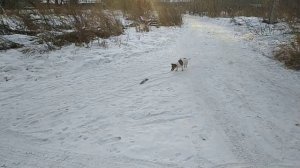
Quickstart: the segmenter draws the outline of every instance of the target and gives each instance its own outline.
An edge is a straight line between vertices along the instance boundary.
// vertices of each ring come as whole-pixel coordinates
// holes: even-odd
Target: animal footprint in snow
[[[103,139],[98,141],[97,143],[100,145],[108,143],[115,142],[121,140],[121,137],[111,137],[113,138]]]

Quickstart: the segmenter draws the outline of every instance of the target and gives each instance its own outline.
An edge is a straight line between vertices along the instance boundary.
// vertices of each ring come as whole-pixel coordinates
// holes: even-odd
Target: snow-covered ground
[[[264,45],[277,38],[262,38],[231,23],[229,19],[215,19],[186,16],[183,28],[154,28],[150,33],[136,33],[134,29],[128,29],[124,35],[103,41],[93,43],[91,48],[84,48],[69,46],[47,54],[21,54],[20,49],[0,52],[0,167],[15,168],[57,167],[70,168],[78,167],[99,168],[133,168],[183,167],[190,168],[198,167],[209,168],[299,168],[300,160],[300,73],[286,69],[278,62],[263,55],[271,52],[272,46]],[[176,61],[180,57],[191,58],[187,71],[170,72],[170,63]],[[10,37],[31,46],[26,36]],[[150,80],[140,85],[145,78]]]

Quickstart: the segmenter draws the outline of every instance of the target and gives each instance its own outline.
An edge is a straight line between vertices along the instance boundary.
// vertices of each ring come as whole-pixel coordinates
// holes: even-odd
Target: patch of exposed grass
[[[280,47],[280,50],[275,53],[275,58],[282,62],[286,65],[287,68],[296,70],[300,70],[300,38],[299,34],[296,38],[295,42],[288,46],[287,45],[283,46]]]

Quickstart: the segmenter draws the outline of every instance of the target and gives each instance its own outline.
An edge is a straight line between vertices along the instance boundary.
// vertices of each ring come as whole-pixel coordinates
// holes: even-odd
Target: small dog
[[[178,67],[179,69],[181,66],[183,72],[184,68],[187,68],[188,63],[188,59],[186,58],[180,58],[176,64],[171,64],[171,71],[178,71]]]

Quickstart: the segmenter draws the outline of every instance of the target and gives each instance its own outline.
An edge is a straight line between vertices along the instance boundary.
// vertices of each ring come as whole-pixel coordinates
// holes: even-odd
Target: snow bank
[[[137,55],[140,53],[150,52],[159,48],[161,48],[165,45],[166,41],[171,41],[173,37],[179,29],[177,28],[162,28],[158,29],[153,27],[151,32],[147,33],[136,33],[134,28],[128,28],[123,35],[106,39],[99,39],[92,42],[86,47],[77,47],[73,45],[63,47],[61,50],[43,52],[48,47],[44,44],[38,44],[38,43],[35,37],[24,35],[5,35],[4,37],[12,41],[25,45],[25,47],[17,50],[0,51],[0,59],[2,63],[2,67],[18,67],[18,72],[16,69],[14,72],[1,70],[1,76],[0,82],[6,82],[5,76],[10,76],[14,78],[14,80],[34,80],[53,73],[53,67],[56,70],[61,69],[60,71],[70,64],[71,66],[75,66],[74,68],[85,67],[86,65],[90,66],[92,61],[95,65],[104,64],[124,59],[132,55]],[[36,68],[27,68],[30,67],[37,67],[38,71],[34,71],[28,70]],[[171,37],[166,37],[169,33]],[[79,62],[76,64],[73,62]],[[60,73],[59,71],[54,73]]]
[[[250,45],[256,50],[260,51],[264,55],[270,58],[273,58],[273,54],[275,50],[277,50],[279,45],[286,44],[290,44],[294,37],[291,32],[292,32],[288,24],[284,22],[280,22],[275,24],[267,24],[262,22],[263,20],[262,18],[252,17],[237,17],[230,20],[230,22],[234,25],[234,29],[237,33],[236,35],[244,39],[249,42]]]

